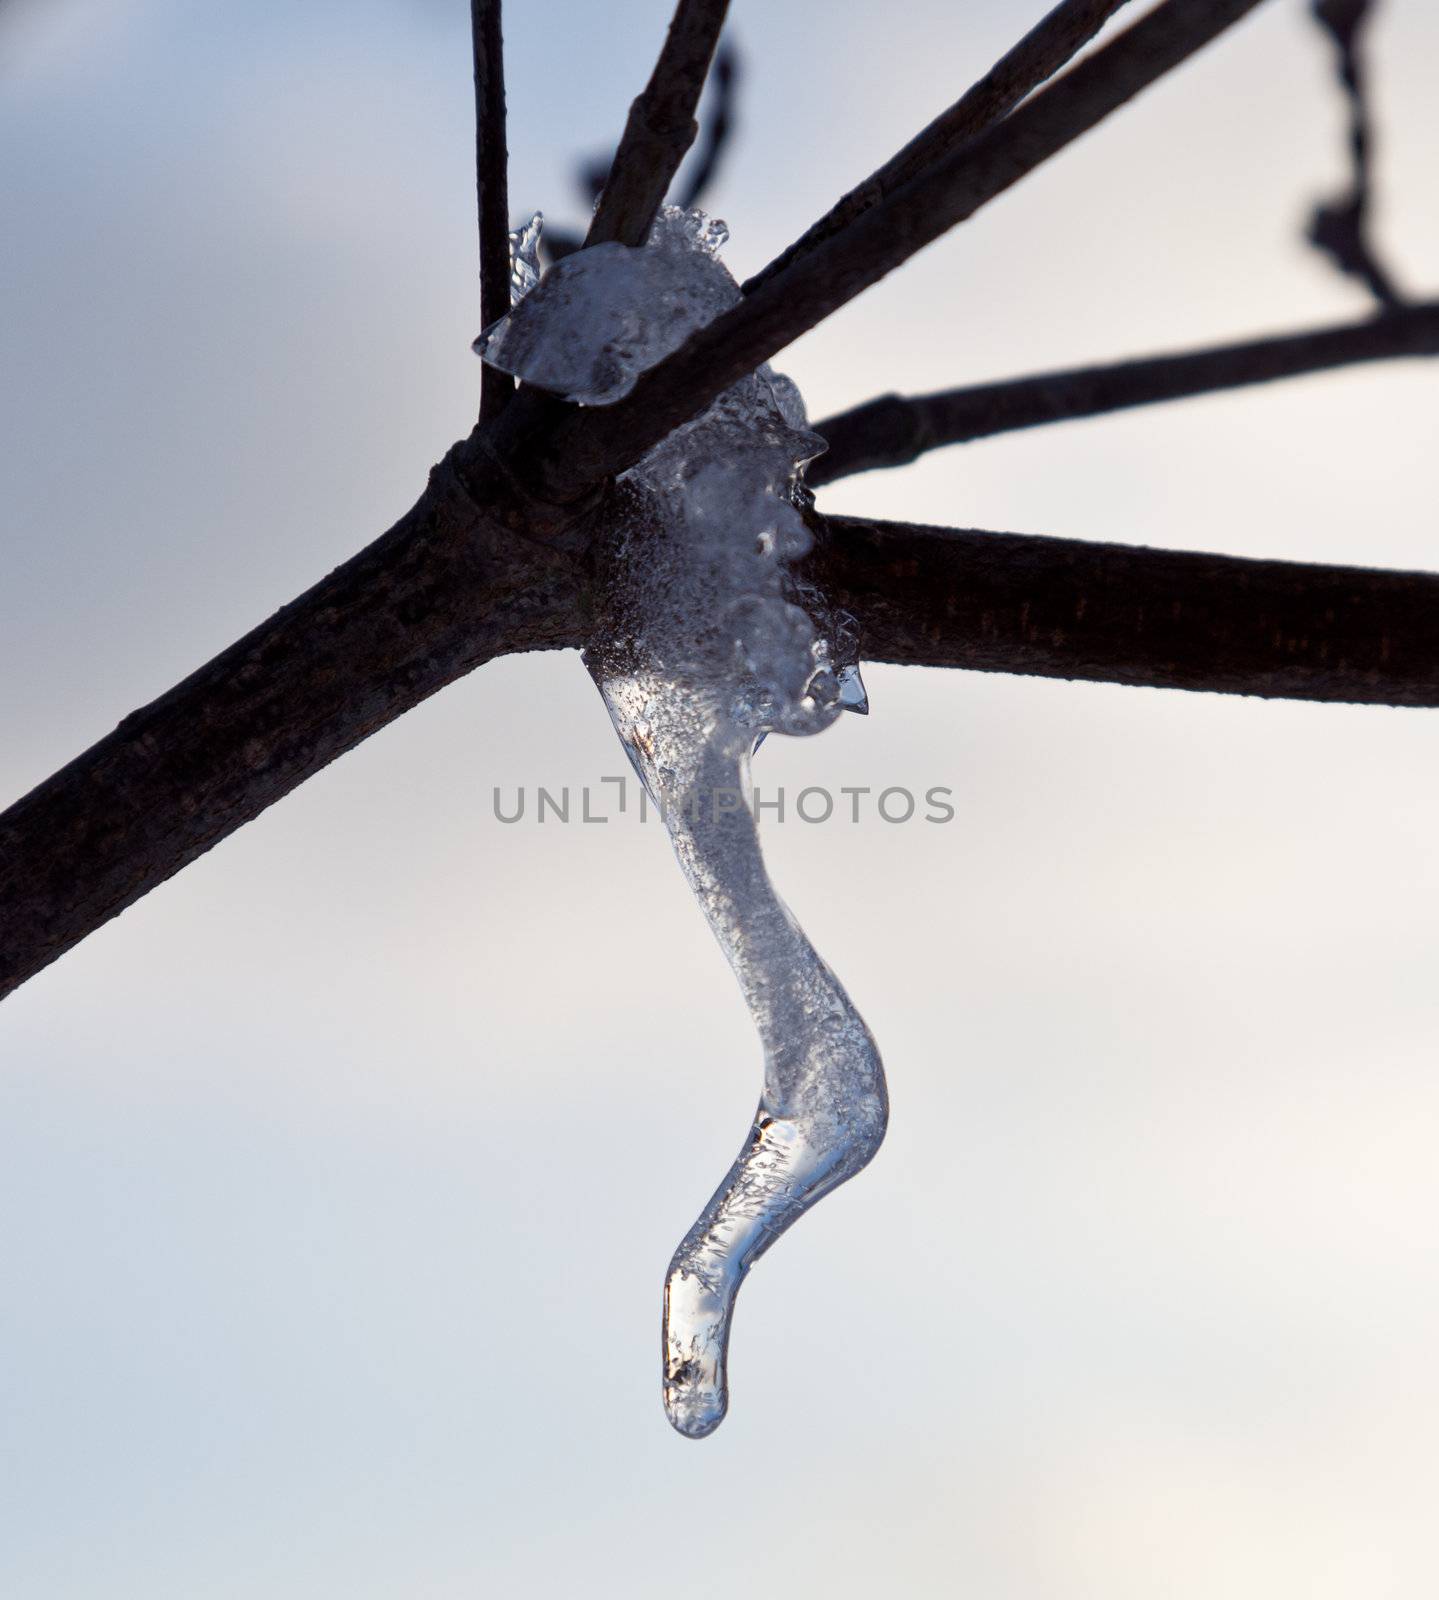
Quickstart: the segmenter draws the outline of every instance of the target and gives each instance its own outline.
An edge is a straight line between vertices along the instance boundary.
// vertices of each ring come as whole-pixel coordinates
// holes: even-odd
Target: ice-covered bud
[[[646,246],[637,249],[610,242],[577,251],[555,264],[519,298],[508,315],[484,331],[474,347],[489,365],[584,405],[608,405],[628,395],[639,375],[681,345],[696,330],[738,300],[738,287],[716,254],[728,231],[702,214],[669,207],[657,217]]]
[[[797,489],[804,464],[824,449],[824,440],[809,430],[803,400],[795,383],[765,366],[721,393],[704,412],[669,435],[621,479],[631,510],[604,557],[607,623],[588,654],[596,671],[617,656],[682,674],[749,733],[817,731],[860,700],[852,690],[853,660],[841,651],[828,605],[810,590],[802,594],[791,568],[813,545]],[[717,255],[728,230],[700,212],[665,207],[641,250],[610,243],[577,252],[554,265],[475,345],[486,361],[524,381],[586,405],[612,404],[629,392],[640,376],[740,299],[739,286]],[[538,226],[534,221],[513,238],[516,265],[533,259]]]

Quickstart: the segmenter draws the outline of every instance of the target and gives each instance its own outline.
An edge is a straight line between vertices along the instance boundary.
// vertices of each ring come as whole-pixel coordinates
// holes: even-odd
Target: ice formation
[[[541,275],[541,268],[538,255],[538,246],[543,224],[543,213],[536,211],[522,227],[509,235],[510,279],[512,305],[518,304],[537,284]],[[480,354],[483,335],[475,343],[476,352]]]
[[[663,1397],[670,1422],[689,1438],[712,1432],[727,1411],[727,1349],[735,1294],[752,1264],[815,1201],[864,1167],[881,1143],[888,1115],[884,1076],[875,1043],[841,984],[815,951],[768,881],[750,803],[750,757],[766,733],[814,734],[864,699],[854,662],[854,624],[788,570],[812,546],[799,470],[824,444],[808,427],[797,387],[765,367],[741,381],[647,456],[617,484],[619,524],[602,555],[600,620],[585,657],[630,759],[662,813],[681,867],[737,978],[764,1047],[764,1091],[742,1151],[670,1261],[663,1301]],[[608,403],[630,390],[637,376],[739,297],[735,281],[717,257],[726,231],[700,214],[665,208],[642,251],[608,244],[572,255],[547,272],[508,316],[476,341],[485,358],[528,382],[587,403]]]
[[[536,248],[543,218],[538,213],[511,238],[513,310],[482,333],[473,346],[488,364],[585,405],[611,404],[627,395],[641,372],[677,348],[695,330],[739,298],[733,279],[716,255],[728,231],[698,214],[667,207],[655,221],[647,248],[638,250],[610,241],[570,255],[538,278]]]

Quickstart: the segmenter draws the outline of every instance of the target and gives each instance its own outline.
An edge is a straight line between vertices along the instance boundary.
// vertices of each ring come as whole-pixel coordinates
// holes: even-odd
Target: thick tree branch
[[[439,688],[498,653],[580,645],[586,629],[583,577],[576,557],[524,538],[501,499],[461,468],[458,449],[437,469],[417,506],[381,539],[0,814],[0,997],[335,758]],[[1295,698],[1439,706],[1439,575],[1318,566],[831,517],[813,573],[860,622],[864,655],[884,661]]]
[[[476,104],[476,161],[481,327],[487,327],[510,310],[509,219],[505,93],[504,84],[501,0],[471,0],[474,81]],[[482,374],[481,419],[490,420],[502,411],[514,393],[513,377],[486,365]]]
[[[415,507],[383,537],[33,790],[0,816],[0,997],[355,744],[447,683],[497,654],[576,642],[580,626],[573,563],[558,550],[526,540],[492,506],[478,505],[448,457]]]
[[[1263,383],[1364,362],[1439,354],[1439,304],[1438,300],[1348,324],[1194,351],[1054,372],[911,397],[888,394],[814,424],[830,449],[810,466],[806,479],[814,488],[871,469],[906,465],[932,449],[1036,426]]]
[[[584,543],[577,516],[596,510],[604,482],[775,351],[1048,157],[1251,8],[1258,0],[1166,0],[1149,16],[975,140],[923,173],[768,283],[648,375],[626,403],[584,412],[528,390],[445,458],[417,506],[384,537],[0,815],[0,996],[360,740],[461,673],[498,653],[581,642],[585,593],[570,551]],[[1434,672],[1423,642],[1439,579],[1377,573],[1330,575],[1327,611],[1305,601],[1302,578],[1273,579],[1279,565],[1086,546],[846,523],[830,550],[832,580],[869,632],[872,654],[889,659],[1321,697],[1432,704]],[[1025,551],[1036,571],[1066,569],[1070,578],[1023,596]],[[1090,607],[1116,618],[1110,630],[1081,629]],[[1231,576],[1237,622],[1222,615],[1226,570]],[[1165,631],[1145,608],[1162,599],[1169,607]],[[1303,632],[1334,613],[1332,638]],[[1172,564],[1174,582],[1159,581],[1155,562]],[[1066,614],[1084,647],[1066,646]],[[1070,554],[1037,558],[1037,545]],[[1248,598],[1274,594],[1269,611]]]
[[[624,469],[739,379],[1038,166],[1253,9],[1260,0],[1167,0],[978,137],[940,160],[763,284],[640,378],[630,396],[611,407],[574,408],[539,427],[515,405],[501,418],[496,441],[532,494],[563,505],[594,484]]]
[[[835,234],[887,196],[1007,114],[1023,97],[1065,65],[1128,0],[1062,0],[973,87],[859,186],[849,191],[798,240],[743,286],[748,293]]]
[[[626,126],[585,240],[585,246],[612,241],[631,246],[643,245],[656,213],[696,135],[695,113],[728,7],[728,0],[679,0],[664,45],[648,84],[631,106]]]
[[[1439,575],[1273,561],[831,516],[818,572],[834,599],[861,620],[863,656],[889,662],[1297,699],[1427,707],[1439,706]]]

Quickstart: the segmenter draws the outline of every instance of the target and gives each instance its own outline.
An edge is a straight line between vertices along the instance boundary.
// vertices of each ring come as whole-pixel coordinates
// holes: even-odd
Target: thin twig
[[[631,106],[626,126],[585,240],[586,246],[612,241],[631,246],[643,245],[656,212],[697,132],[695,113],[728,8],[728,0],[679,0],[663,47],[648,84]]]
[[[739,379],[1069,144],[1254,8],[1260,0],[1165,0],[1156,9],[979,136],[924,171],[755,290],[640,378],[630,396],[614,405],[521,419],[508,431],[515,407],[502,420],[494,441],[521,480],[537,495],[563,506],[628,466]]]
[[[732,40],[727,40],[718,47],[709,76],[712,87],[703,128],[703,142],[693,165],[693,171],[677,204],[687,209],[698,205],[705,196],[735,131],[736,119],[734,114],[740,78],[740,58]],[[548,264],[553,265],[583,247],[582,236],[548,223],[539,241]],[[578,178],[592,208],[602,192],[612,163],[587,161],[581,165]]]
[[[476,175],[479,242],[481,327],[488,327],[510,310],[510,280],[506,116],[503,59],[501,0],[471,0],[471,12],[476,113]],[[488,421],[499,415],[514,394],[514,378],[486,364],[482,371],[481,419]]]
[[[687,184],[676,203],[684,209],[694,208],[704,199],[714,179],[722,157],[732,140],[736,124],[735,112],[741,71],[739,55],[731,37],[721,45],[716,55],[710,76],[711,96],[703,130],[703,141]]]
[[[834,600],[860,619],[863,656],[890,662],[1306,700],[1425,707],[1439,707],[1439,574],[1270,561],[1054,538],[830,517],[821,576]]]
[[[1351,323],[1207,349],[1059,371],[911,397],[888,394],[814,424],[830,448],[810,466],[806,479],[814,488],[871,469],[904,466],[933,449],[1041,425],[1248,386],[1369,361],[1439,355],[1439,304],[1438,300]]]
[[[744,286],[747,293],[838,232],[893,191],[1006,115],[1022,98],[1064,66],[1128,0],[1062,0],[977,83],[865,181],[845,195],[799,239]]]
[[[1364,27],[1372,14],[1370,0],[1313,0],[1312,12],[1332,40],[1336,53],[1336,72],[1349,109],[1350,186],[1346,194],[1315,207],[1307,237],[1342,272],[1361,281],[1382,306],[1397,307],[1404,299],[1377,257],[1369,232],[1373,140],[1362,46]]]
[[[450,679],[497,652],[579,643],[585,610],[580,574],[571,557],[538,545],[604,482],[743,374],[1067,143],[1252,7],[1256,0],[1167,0],[1144,21],[777,277],[650,374],[626,403],[582,412],[539,395],[534,409],[517,402],[449,454],[416,508],[387,535],[0,815],[1,995],[333,759]],[[1304,566],[839,520],[823,552],[837,597],[857,614],[876,658],[1187,687],[1407,705],[1439,705],[1439,577]],[[548,504],[525,500],[536,484],[551,494]]]

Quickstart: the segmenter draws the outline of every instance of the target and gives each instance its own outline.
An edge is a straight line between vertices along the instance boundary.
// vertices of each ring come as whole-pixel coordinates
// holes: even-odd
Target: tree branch
[[[461,468],[458,448],[435,471],[422,499],[389,533],[0,814],[0,998],[352,746],[453,679],[500,653],[581,645],[586,635],[584,579],[577,555],[525,539],[504,504]],[[863,654],[884,661],[1295,698],[1423,706],[1439,705],[1439,576],[1277,562],[835,517],[812,562],[812,575],[861,622]]]
[[[747,294],[834,235],[897,189],[1003,117],[1028,93],[1064,66],[1128,0],[1062,0],[970,90],[861,184],[847,193],[798,240],[743,286]]]
[[[871,469],[902,466],[936,448],[1041,425],[1248,386],[1364,362],[1439,354],[1439,300],[1351,323],[1213,348],[1060,371],[917,396],[884,395],[813,425],[827,441],[830,449],[811,464],[805,478],[813,488]]]
[[[581,642],[585,602],[576,560],[605,481],[780,347],[1063,146],[1252,7],[1258,0],[1166,0],[1147,18],[977,139],[916,178],[766,285],[645,377],[626,403],[584,411],[527,391],[447,455],[418,504],[389,533],[0,815],[0,996],[353,745],[450,680],[498,653]],[[1136,664],[1115,646],[1065,651],[1063,625],[1049,623],[1047,644],[1035,612],[1017,609],[1009,652],[984,644],[996,626],[980,611],[968,632],[956,626],[983,587],[985,562],[971,561],[963,584],[952,583],[954,541],[982,540],[995,599],[1017,599],[1022,570],[1008,584],[992,558],[1008,540],[1015,564],[1033,540],[842,524],[855,530],[833,548],[832,580],[869,630],[879,658],[1323,696],[1297,663],[1312,654],[1309,638],[1241,603],[1252,582],[1239,584],[1238,613],[1273,635],[1267,649],[1294,659],[1265,676],[1243,662],[1265,648],[1217,612],[1204,621],[1240,660],[1204,682],[1160,641]],[[1356,604],[1370,626],[1349,628],[1379,664],[1354,667],[1348,654],[1332,670],[1361,674],[1370,692],[1331,692],[1334,698],[1395,699],[1381,681],[1392,660],[1424,659],[1402,576],[1357,574],[1368,587],[1356,598],[1339,583],[1333,601],[1343,624]],[[1112,600],[1095,568],[1095,591],[1057,586],[1077,628],[1086,605]],[[1133,656],[1146,623],[1112,602],[1126,622]],[[1151,562],[1158,554],[1110,548],[1115,563]],[[1433,579],[1420,577],[1423,623],[1433,616]],[[908,589],[918,620],[904,622],[895,601]],[[1205,569],[1220,557],[1156,557]],[[1170,617],[1183,636],[1197,625],[1186,611]],[[920,557],[938,563],[932,579],[919,579]],[[1228,563],[1258,573],[1277,563]],[[1071,556],[1071,575],[1093,556]]]
[[[889,662],[1308,700],[1439,707],[1439,575],[1250,559],[1043,537],[952,529],[831,516],[815,573],[835,601],[860,619],[862,656]]]
[[[643,245],[656,213],[696,135],[695,113],[728,7],[728,0],[678,0],[664,45],[648,84],[631,106],[626,126],[585,240],[585,246],[611,241],[631,246]]]
[[[501,0],[471,0],[471,11],[476,117],[476,163],[481,327],[488,327],[510,310],[509,219],[505,93],[504,84]],[[500,414],[514,393],[514,379],[508,374],[487,366],[483,367],[480,416],[486,421]]]
[[[740,58],[731,38],[721,45],[716,54],[710,79],[712,86],[710,105],[704,129],[704,139],[694,163],[694,170],[676,203],[683,209],[693,209],[704,199],[714,179],[722,157],[733,137],[735,126],[735,112],[740,76]]]
[[[476,503],[452,461],[438,465],[417,505],[384,536],[149,706],[125,718],[114,731],[0,815],[0,997],[364,738],[455,678],[498,654],[575,643],[580,629],[574,563],[553,546],[538,546],[517,533],[495,506]]]
[[[1045,161],[1255,7],[1259,0],[1164,0],[1156,9],[978,137],[933,165],[757,288],[641,377],[629,397],[612,406],[569,410],[542,428],[507,429],[519,406],[501,417],[496,442],[532,494],[561,505],[628,466],[732,384]]]
[[[1329,35],[1336,52],[1336,73],[1349,110],[1348,140],[1351,166],[1350,186],[1346,194],[1315,207],[1307,237],[1342,272],[1359,280],[1382,306],[1398,307],[1404,300],[1376,255],[1369,236],[1369,210],[1371,195],[1372,135],[1362,45],[1363,32],[1371,13],[1370,0],[1313,0],[1311,8],[1317,21]]]

